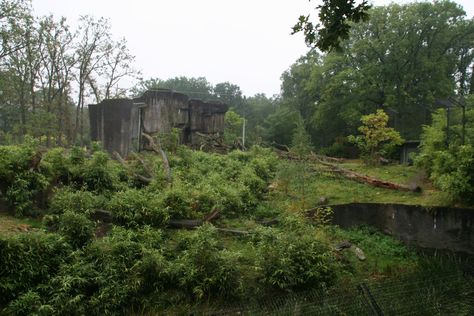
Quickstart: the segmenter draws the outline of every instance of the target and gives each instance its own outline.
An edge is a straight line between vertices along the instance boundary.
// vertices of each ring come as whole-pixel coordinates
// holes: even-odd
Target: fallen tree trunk
[[[310,156],[312,160],[321,160],[329,162],[338,163],[343,163],[344,161],[344,159],[342,158],[337,158],[324,155],[317,154],[312,152]]]
[[[193,229],[203,225],[204,221],[203,220],[195,219],[170,219],[168,223],[169,228],[186,229]]]
[[[295,155],[290,151],[280,150],[279,148],[275,147],[274,148],[277,154],[280,158],[282,158],[290,160],[299,160],[314,161],[318,162],[322,161],[336,163],[343,163],[345,159],[341,158],[337,158],[318,154],[312,153],[302,158]]]
[[[147,184],[151,183],[153,179],[144,176],[136,173],[132,171],[126,162],[120,155],[118,152],[113,152],[114,157],[119,161],[122,166],[136,178],[141,181]]]
[[[367,184],[377,187],[388,189],[406,191],[417,192],[421,192],[421,188],[417,186],[412,187],[384,180],[382,180],[368,176],[349,170],[340,167],[331,163],[320,160],[319,159],[319,163],[329,168],[329,171],[335,173],[339,174],[348,179]]]
[[[169,161],[166,154],[162,148],[158,138],[158,140],[156,144],[153,138],[153,137],[143,132],[142,131],[142,136],[143,136],[147,139],[152,150],[161,155],[162,156],[163,164],[164,169],[166,174],[168,184],[170,185],[172,184],[171,169],[169,163]]]

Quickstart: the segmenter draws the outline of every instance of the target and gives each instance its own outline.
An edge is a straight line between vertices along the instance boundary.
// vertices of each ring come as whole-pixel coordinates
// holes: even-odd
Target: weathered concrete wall
[[[161,133],[166,133],[170,132],[172,128],[183,128],[187,126],[189,119],[188,97],[186,95],[163,89],[164,90],[152,90],[145,92],[143,96],[133,100],[136,102],[142,102],[146,104],[142,111],[142,117],[143,131],[150,134]]]
[[[391,204],[352,203],[354,204],[337,205],[331,206],[334,212],[333,223],[343,228],[347,228],[366,224],[372,226],[405,242],[419,247],[448,250],[470,254],[474,254],[474,209],[467,209],[440,207],[425,207],[413,205]]]
[[[138,129],[138,109],[133,105],[133,101],[129,99],[114,99],[112,100],[104,100],[99,104],[89,105],[90,126],[91,132],[91,139],[95,141],[100,141],[105,149],[111,153],[116,151],[124,157],[133,149],[133,145]]]
[[[105,149],[111,152],[116,151],[125,157],[132,151],[138,151],[143,148],[146,143],[141,136],[142,132],[152,135],[168,133],[175,127],[181,130],[180,141],[184,144],[200,145],[201,138],[196,133],[224,135],[224,116],[227,110],[227,106],[220,102],[204,102],[200,100],[188,100],[188,96],[166,89],[159,89],[146,91],[141,97],[133,99],[116,99],[106,100],[96,105],[89,105],[91,132],[91,138],[102,142]]]
[[[224,129],[224,117],[228,107],[224,104],[220,102],[205,102],[195,99],[191,99],[189,102],[190,120],[189,124],[190,138],[190,143],[197,145],[201,139],[196,133],[197,132],[205,134],[218,134],[223,135]]]

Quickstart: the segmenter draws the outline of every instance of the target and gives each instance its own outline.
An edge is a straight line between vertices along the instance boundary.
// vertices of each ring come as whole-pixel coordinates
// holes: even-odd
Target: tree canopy
[[[451,1],[441,1],[433,3],[425,2],[402,5],[394,4],[383,7],[376,7],[369,10],[370,20],[352,25],[349,38],[341,43],[342,52],[333,52],[322,54],[315,50],[311,50],[288,69],[282,76],[282,104],[300,113],[304,118],[315,145],[322,146],[329,146],[339,137],[355,133],[361,116],[382,108],[389,116],[389,124],[400,132],[405,139],[419,139],[422,124],[429,123],[432,111],[437,107],[436,100],[459,94],[468,94],[474,90],[472,71],[474,57],[473,53],[474,41],[474,20],[466,18],[464,10],[457,4]]]

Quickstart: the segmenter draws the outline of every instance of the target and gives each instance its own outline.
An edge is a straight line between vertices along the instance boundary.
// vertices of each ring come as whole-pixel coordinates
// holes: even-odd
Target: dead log
[[[285,152],[289,152],[290,150],[288,146],[283,144],[279,144],[273,141],[270,145],[271,146],[277,149]]]
[[[413,187],[375,178],[368,176],[349,170],[340,167],[334,164],[320,160],[319,159],[319,163],[329,168],[329,171],[333,173],[339,174],[344,177],[348,179],[367,184],[377,187],[388,189],[406,191],[417,192],[421,192],[421,188],[417,186]]]
[[[217,135],[213,134],[205,134],[200,132],[196,132],[196,136],[197,135],[202,138],[205,142],[201,143],[200,150],[204,149],[206,146],[212,148],[216,148],[228,150],[230,148],[223,142],[223,138],[218,134]]]
[[[143,136],[147,139],[152,150],[161,155],[163,161],[163,165],[166,175],[168,184],[171,185],[172,183],[171,170],[167,156],[160,143],[159,139],[158,139],[156,144],[153,138],[153,137],[143,132],[142,131],[142,136]]]
[[[131,173],[134,177],[143,182],[147,184],[151,183],[153,179],[144,176],[136,173],[131,170],[126,161],[122,158],[118,152],[113,152],[113,154],[115,157],[126,170]]]
[[[324,155],[322,155],[311,152],[311,155],[309,156],[311,160],[320,160],[335,163],[343,163],[345,159],[341,158],[337,158]]]
[[[205,216],[204,220],[205,222],[209,222],[213,221],[213,220],[218,218],[220,215],[220,210],[218,209],[213,210],[210,214],[209,214]]]
[[[131,153],[133,154],[133,158],[139,161],[143,167],[144,170],[152,177],[154,176],[154,172],[147,162],[142,159],[139,154],[135,153]]]
[[[169,228],[186,229],[194,229],[198,227],[203,225],[204,221],[197,219],[170,219],[168,223]]]

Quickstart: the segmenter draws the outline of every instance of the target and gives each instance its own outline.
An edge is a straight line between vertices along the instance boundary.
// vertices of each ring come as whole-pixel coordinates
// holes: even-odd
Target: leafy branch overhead
[[[351,27],[350,22],[354,22],[367,21],[369,17],[368,11],[371,7],[366,0],[357,5],[355,0],[323,0],[323,4],[318,6],[319,12],[319,19],[322,23],[313,23],[310,19],[310,15],[301,15],[296,25],[292,27],[293,33],[303,32],[305,37],[305,42],[310,46],[314,46],[323,51],[340,50],[342,41],[349,38],[349,32]]]

